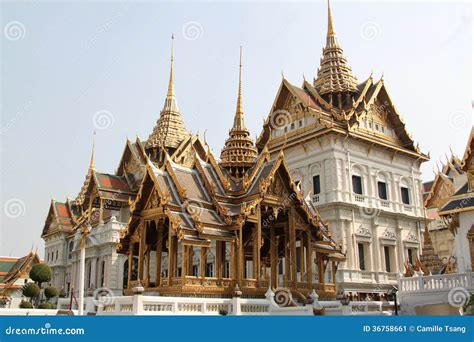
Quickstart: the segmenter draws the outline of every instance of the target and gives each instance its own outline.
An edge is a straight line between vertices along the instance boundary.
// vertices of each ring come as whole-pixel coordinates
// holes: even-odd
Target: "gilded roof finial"
[[[240,48],[239,75],[238,94],[237,100],[236,117],[235,116],[234,127],[237,128],[242,128],[244,127],[243,122],[243,115],[242,94],[242,45]]]
[[[92,150],[90,164],[89,168],[91,169],[95,169],[95,140],[96,132],[94,129],[93,136]]]
[[[357,80],[353,74],[337,38],[334,28],[334,23],[330,1],[328,0],[328,27],[326,41],[326,45],[323,49],[323,56],[320,63],[320,67],[317,71],[317,76],[314,82],[314,86],[320,95],[339,93],[349,93],[357,91]]]
[[[184,122],[177,104],[175,93],[174,80],[174,33],[171,37],[172,41],[171,43],[170,72],[168,91],[165,100],[164,106],[161,112],[156,126],[155,126],[146,143],[146,149],[157,147],[161,145],[167,148],[177,148],[182,141],[187,138],[188,133],[185,127]]]
[[[246,170],[253,166],[255,159],[257,155],[257,151],[251,138],[249,130],[245,127],[244,120],[244,115],[242,105],[242,47],[240,47],[239,80],[237,107],[233,126],[229,132],[229,138],[226,140],[225,145],[221,152],[221,165],[229,171],[231,175],[237,178],[242,177]]]
[[[329,37],[333,37],[336,35],[334,30],[334,26],[332,14],[330,2],[330,0],[328,0],[328,27],[327,36]]]
[[[170,69],[170,74],[168,90],[167,97],[175,97],[174,82],[174,34],[172,34],[171,39],[172,40],[171,45],[171,55],[170,60],[171,64]]]

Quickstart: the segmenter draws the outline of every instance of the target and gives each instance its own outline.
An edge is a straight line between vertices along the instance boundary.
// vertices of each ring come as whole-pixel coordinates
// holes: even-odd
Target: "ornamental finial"
[[[93,135],[92,150],[90,164],[89,168],[91,169],[95,169],[95,140],[96,132],[94,129]]]
[[[174,34],[172,34],[171,39],[171,55],[170,60],[171,64],[170,69],[170,74],[168,90],[167,96],[169,97],[173,97],[175,96],[174,83]]]
[[[328,0],[328,27],[327,36],[329,37],[333,37],[336,35],[334,30],[334,26],[332,14],[330,0]]]

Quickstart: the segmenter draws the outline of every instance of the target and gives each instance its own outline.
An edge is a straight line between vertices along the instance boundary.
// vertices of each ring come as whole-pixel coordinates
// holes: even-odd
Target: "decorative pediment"
[[[370,229],[362,226],[360,226],[356,232],[355,234],[359,236],[370,238],[372,237],[372,233]]]
[[[384,232],[382,233],[381,237],[382,239],[393,240],[397,240],[397,236],[395,231],[391,229],[387,228],[386,228]]]
[[[145,209],[149,209],[156,208],[160,206],[160,198],[156,190],[153,190],[153,191],[150,196],[145,207]]]
[[[409,242],[418,243],[419,241],[418,237],[414,234],[410,232],[407,236],[406,235],[405,241]]]

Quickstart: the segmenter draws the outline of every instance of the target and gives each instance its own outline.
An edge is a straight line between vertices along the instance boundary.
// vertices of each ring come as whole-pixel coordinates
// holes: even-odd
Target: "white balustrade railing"
[[[474,289],[474,273],[468,272],[469,273],[456,274],[448,274],[425,276],[419,276],[400,278],[400,285],[399,292],[412,292],[435,291],[448,291],[454,287],[463,287],[467,289]]]
[[[283,315],[313,315],[313,310],[318,303],[316,294],[316,299],[315,304],[302,306],[290,307],[281,307],[276,304],[274,300],[274,292],[268,291],[265,299],[257,299],[236,297],[230,298],[199,298],[177,297],[148,296],[140,294],[136,294],[132,296],[112,297],[103,297],[99,299],[98,311],[97,315]]]

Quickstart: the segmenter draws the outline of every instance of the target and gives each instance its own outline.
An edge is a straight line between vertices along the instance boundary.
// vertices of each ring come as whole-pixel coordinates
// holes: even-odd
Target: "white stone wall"
[[[469,242],[466,235],[470,229],[473,224],[474,220],[474,211],[467,211],[459,213],[459,227],[457,232],[455,236],[455,248],[457,263],[458,271],[459,273],[470,272],[472,271],[471,258],[470,253]]]
[[[116,246],[119,240],[120,232],[125,228],[125,224],[114,220],[100,224],[92,229],[86,249],[85,274],[85,290],[94,290],[101,287],[109,289],[116,295],[122,295],[123,283],[123,265],[126,259],[125,255],[118,254],[116,251]],[[70,288],[74,287],[77,297],[79,286],[79,234],[77,231],[74,240],[74,248],[71,254],[71,258],[68,257],[68,244],[63,236],[61,257],[48,264],[53,268],[53,284],[59,289],[63,288],[67,290],[67,283],[70,282]],[[45,253],[56,248],[60,245],[57,240],[46,241]]]
[[[333,134],[295,147],[290,147],[285,150],[285,157],[295,179],[300,181],[306,198],[318,208],[323,219],[328,221],[334,240],[342,244],[348,256],[348,260],[338,266],[339,290],[370,287],[377,289],[378,284],[396,284],[397,273],[402,272],[408,253],[408,247],[412,249],[413,257],[421,251],[423,208],[421,192],[422,179],[419,168],[413,159],[390,153],[356,140],[337,138]],[[358,195],[352,192],[352,178],[354,174],[362,177],[363,195]],[[381,200],[378,195],[377,181],[386,182],[388,200]],[[359,264],[358,243],[364,244],[366,270],[362,271]],[[402,203],[400,186],[409,187],[410,204]],[[313,194],[313,184],[312,180],[315,175],[320,175],[321,194]],[[390,272],[386,272],[384,246],[388,247],[390,258]]]

